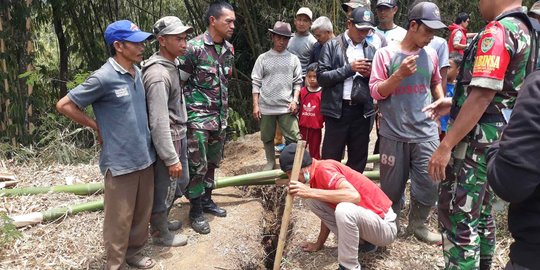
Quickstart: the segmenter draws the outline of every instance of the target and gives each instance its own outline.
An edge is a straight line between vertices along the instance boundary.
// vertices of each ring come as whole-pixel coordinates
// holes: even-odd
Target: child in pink
[[[312,63],[307,68],[305,80],[306,85],[301,89],[300,96],[300,103],[299,124],[300,132],[302,139],[307,141],[308,151],[313,158],[320,159],[320,148],[322,137],[322,130],[324,121],[324,117],[321,113],[320,109],[321,97],[321,89],[317,81],[316,71],[318,66],[318,63]]]

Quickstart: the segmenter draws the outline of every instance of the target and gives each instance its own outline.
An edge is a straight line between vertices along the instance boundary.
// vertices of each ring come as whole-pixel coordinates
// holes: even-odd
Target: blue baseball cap
[[[132,22],[128,20],[121,20],[112,23],[108,25],[105,31],[104,36],[106,41],[109,46],[113,44],[116,40],[117,41],[142,42],[149,39],[153,37],[151,33],[144,32],[139,29],[139,27]]]

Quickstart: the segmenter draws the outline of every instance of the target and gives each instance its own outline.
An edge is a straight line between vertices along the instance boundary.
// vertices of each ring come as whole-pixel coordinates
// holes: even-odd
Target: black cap
[[[351,14],[351,18],[349,18],[355,26],[356,28],[361,29],[375,29],[375,20],[374,15],[369,8],[363,7],[358,7],[353,10]]]
[[[297,145],[296,143],[291,143],[284,148],[280,154],[279,161],[281,170],[285,172],[287,172],[292,171]],[[312,164],[312,159],[308,151],[304,151],[301,168],[302,167],[303,168],[308,166]]]
[[[378,0],[376,6],[377,7],[382,6],[386,6],[392,8],[396,6],[397,4],[397,0]]]
[[[447,27],[441,20],[440,11],[438,7],[434,3],[428,2],[421,2],[413,7],[410,11],[408,15],[409,21],[416,20],[420,20],[428,27],[432,29],[442,29]]]

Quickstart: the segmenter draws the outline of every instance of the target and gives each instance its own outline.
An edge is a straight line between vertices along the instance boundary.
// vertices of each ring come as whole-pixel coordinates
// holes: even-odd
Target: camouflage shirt
[[[188,41],[187,53],[179,58],[179,67],[182,79],[185,83],[184,92],[188,117],[188,127],[196,129],[211,130],[225,129],[227,125],[228,97],[228,82],[232,75],[232,70],[234,62],[234,50],[233,45],[226,41],[222,44],[214,43],[208,31]]]
[[[465,54],[464,64],[457,84],[453,101],[453,109],[458,109],[462,107],[468,95],[467,87],[472,86],[491,89],[497,92],[484,114],[501,114],[501,109],[513,109],[518,92],[522,85],[526,74],[526,68],[530,53],[531,36],[527,27],[521,20],[513,17],[506,17],[499,21],[496,20],[489,23],[483,31],[478,35],[469,48],[470,52]],[[520,9],[508,11],[511,12],[519,11]],[[508,13],[502,13],[499,18],[503,16]]]

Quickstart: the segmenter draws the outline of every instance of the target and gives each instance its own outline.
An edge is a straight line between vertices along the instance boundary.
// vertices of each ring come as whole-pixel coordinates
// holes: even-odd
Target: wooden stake
[[[290,217],[292,210],[293,201],[293,197],[289,192],[286,198],[286,202],[281,224],[280,232],[278,242],[274,264],[273,270],[279,270],[281,265],[282,256],[286,240],[288,230],[288,226],[290,221]],[[290,181],[298,181],[298,177],[300,172],[302,161],[306,144],[306,141],[300,140],[297,144],[295,155]]]

